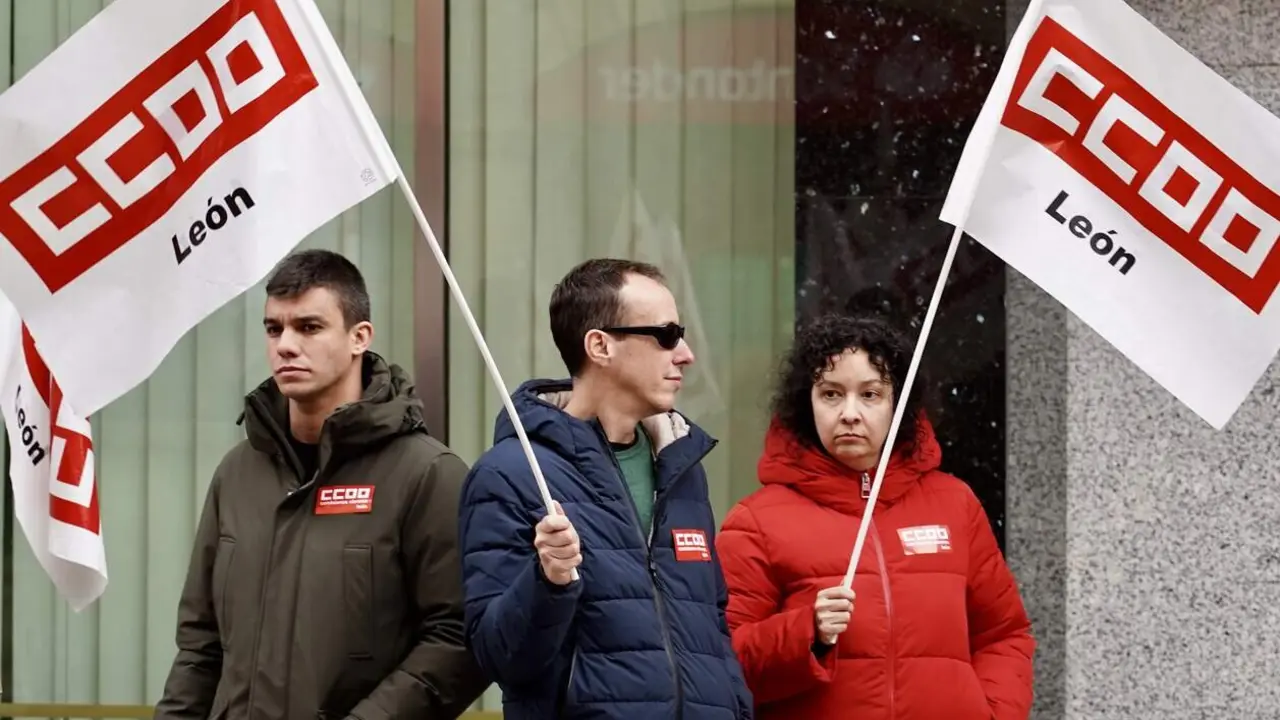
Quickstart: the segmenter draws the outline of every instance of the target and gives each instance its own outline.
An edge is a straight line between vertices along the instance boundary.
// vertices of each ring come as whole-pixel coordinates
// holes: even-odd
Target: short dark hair
[[[570,375],[576,377],[582,372],[586,363],[586,354],[583,341],[588,331],[619,325],[622,321],[623,308],[618,294],[630,275],[639,275],[665,284],[664,275],[655,265],[625,259],[601,258],[582,262],[567,273],[552,291],[549,310],[551,331],[555,344]]]
[[[867,354],[872,364],[891,385],[894,391],[894,409],[904,399],[900,397],[914,349],[903,333],[881,318],[854,317],[841,312],[822,315],[796,328],[792,346],[784,357],[780,366],[772,403],[775,420],[806,444],[819,450],[823,447],[814,422],[811,393],[814,383],[830,368],[835,357],[848,350],[861,350]],[[908,448],[914,442],[916,424],[922,408],[921,389],[925,383],[918,370],[904,413],[903,422],[893,449]]]
[[[309,249],[290,254],[274,268],[266,284],[266,292],[269,297],[285,299],[295,298],[312,289],[326,288],[336,295],[347,327],[371,320],[371,304],[364,279],[358,268],[349,260],[339,253],[322,249]]]

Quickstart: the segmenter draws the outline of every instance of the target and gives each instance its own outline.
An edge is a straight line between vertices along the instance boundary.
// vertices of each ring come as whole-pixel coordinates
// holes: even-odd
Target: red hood
[[[778,484],[787,486],[817,503],[847,514],[861,515],[867,503],[861,496],[861,473],[850,469],[836,461],[823,451],[806,445],[775,421],[771,425],[767,434],[763,453],[758,464],[758,475],[762,484]],[[941,450],[929,421],[922,416],[916,423],[916,436],[908,454],[898,450],[891,458],[878,498],[878,504],[883,507],[893,504],[917,484],[922,476],[938,468],[941,461]],[[875,467],[867,473],[874,480]]]

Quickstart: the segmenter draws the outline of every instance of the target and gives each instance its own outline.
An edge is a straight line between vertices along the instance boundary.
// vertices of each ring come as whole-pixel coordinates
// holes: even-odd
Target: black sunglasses
[[[613,334],[649,336],[655,338],[660,347],[667,350],[675,349],[685,334],[685,327],[674,322],[659,326],[642,326],[602,328],[602,331]]]

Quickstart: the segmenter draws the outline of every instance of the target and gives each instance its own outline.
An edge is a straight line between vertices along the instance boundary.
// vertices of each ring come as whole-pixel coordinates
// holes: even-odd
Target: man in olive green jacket
[[[326,251],[307,251],[285,258],[268,282],[264,323],[273,375],[247,397],[243,421],[248,437],[224,457],[209,488],[179,609],[176,657],[155,714],[156,720],[432,720],[458,717],[489,685],[465,644],[456,512],[467,466],[426,431],[409,376],[367,349],[372,339],[368,295],[358,269],[342,256]]]

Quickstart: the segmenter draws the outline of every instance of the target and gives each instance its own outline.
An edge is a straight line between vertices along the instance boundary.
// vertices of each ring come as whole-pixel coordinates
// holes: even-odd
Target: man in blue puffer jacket
[[[613,718],[631,720],[749,720],[753,703],[730,643],[724,614],[728,596],[714,549],[715,522],[701,462],[716,442],[673,409],[685,369],[694,361],[672,297],[657,267],[624,260],[590,260],[573,269],[554,289],[550,308],[552,335],[573,380],[525,382],[512,397],[560,513],[548,515],[508,415],[499,413],[494,446],[474,464],[464,488],[460,512],[467,638],[479,662],[502,687],[507,720],[559,718]]]

